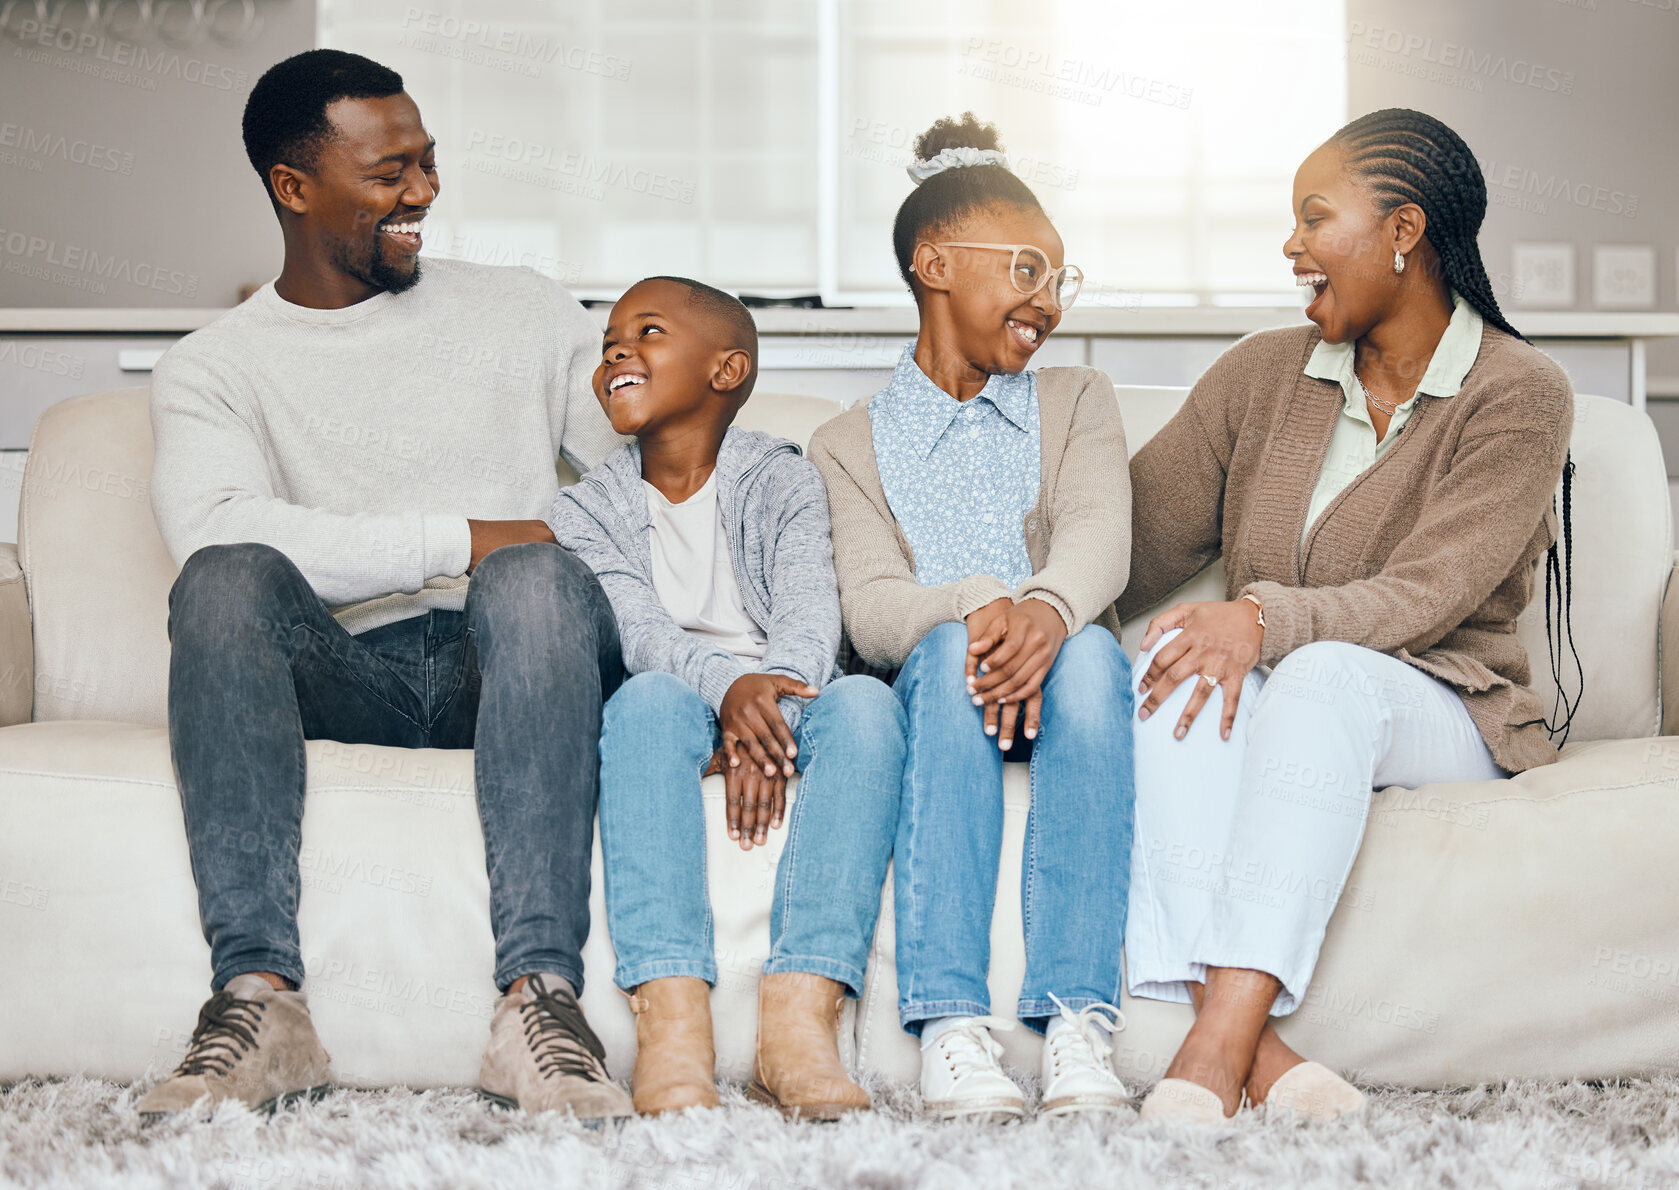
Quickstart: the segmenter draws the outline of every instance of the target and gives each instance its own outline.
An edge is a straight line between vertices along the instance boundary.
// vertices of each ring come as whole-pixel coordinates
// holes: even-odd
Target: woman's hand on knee
[[[1245,676],[1258,662],[1263,630],[1249,600],[1178,604],[1150,622],[1140,649],[1146,654],[1164,634],[1174,629],[1182,629],[1174,638],[1159,647],[1138,684],[1138,693],[1147,695],[1138,708],[1138,719],[1147,719],[1185,680],[1195,680],[1195,687],[1173,733],[1182,740],[1216,687],[1224,689],[1220,737],[1229,740]]]

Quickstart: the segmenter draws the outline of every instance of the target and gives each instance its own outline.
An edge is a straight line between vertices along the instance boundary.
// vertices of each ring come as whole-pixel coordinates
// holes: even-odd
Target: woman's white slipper
[[[1265,1098],[1266,1114],[1289,1113],[1304,1119],[1333,1120],[1360,1114],[1365,1107],[1366,1099],[1362,1092],[1329,1069],[1314,1061],[1307,1061],[1295,1066],[1286,1072],[1275,1082]]]
[[[1210,1089],[1188,1080],[1176,1078],[1166,1078],[1161,1080],[1144,1100],[1139,1111],[1139,1119],[1146,1122],[1155,1121],[1215,1124],[1228,1121],[1221,1098]]]

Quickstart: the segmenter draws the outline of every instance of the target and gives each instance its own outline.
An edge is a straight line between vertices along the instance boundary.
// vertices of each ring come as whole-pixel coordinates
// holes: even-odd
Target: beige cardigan
[[[1038,501],[1023,523],[1033,575],[1012,593],[998,577],[981,574],[932,588],[916,583],[913,549],[891,513],[878,472],[866,401],[817,429],[808,451],[828,488],[834,552],[845,629],[855,652],[873,667],[900,667],[920,640],[938,624],[959,620],[997,598],[1040,599],[1056,609],[1071,635],[1094,621],[1118,635],[1119,625],[1111,604],[1125,587],[1130,561],[1131,490],[1124,433],[1112,382],[1101,372],[1086,367],[1053,367],[1036,372],[1041,434],[1041,475]]]
[[[1515,633],[1517,618],[1531,598],[1538,563],[1557,534],[1552,501],[1569,445],[1573,418],[1573,391],[1559,366],[1528,344],[1487,325],[1478,356],[1456,397],[1422,396],[1400,438],[1326,507],[1301,545],[1311,495],[1344,399],[1338,384],[1302,374],[1320,335],[1314,326],[1251,334],[1220,357],[1194,387],[1182,409],[1132,460],[1134,569],[1118,610],[1126,617],[1146,609],[1222,555],[1229,599],[1251,592],[1263,602],[1266,622],[1260,661],[1269,665],[1311,641],[1347,641],[1390,654],[1454,686],[1500,766],[1517,772],[1555,760],[1541,701],[1530,688],[1529,657]]]

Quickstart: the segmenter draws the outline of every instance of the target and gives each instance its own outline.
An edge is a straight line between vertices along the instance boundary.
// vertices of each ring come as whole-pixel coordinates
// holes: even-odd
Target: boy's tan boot
[[[715,1054],[708,984],[700,978],[683,976],[654,979],[639,985],[629,998],[636,1023],[637,1052],[632,1077],[633,1102],[636,1112],[652,1115],[693,1107],[714,1108],[719,1102],[715,1082]]]
[[[787,972],[765,975],[760,979],[757,1044],[753,1078],[747,1092],[750,1098],[775,1107],[790,1118],[830,1121],[850,1112],[871,1110],[869,1094],[849,1077],[839,1056],[837,1031],[845,990],[839,982],[811,973]]]
[[[570,982],[555,974],[532,974],[518,990],[508,992],[497,1002],[480,1076],[481,1094],[495,1102],[529,1112],[552,1111],[571,1114],[580,1121],[596,1121],[633,1115],[629,1097],[609,1078],[604,1066],[604,1048],[586,1020]]]
[[[202,1007],[186,1056],[178,1068],[137,1102],[137,1111],[151,1121],[188,1109],[203,1099],[211,1106],[226,1099],[237,1099],[253,1109],[270,1110],[282,1102],[323,1093],[330,1079],[329,1058],[314,1029],[303,992],[276,989],[259,975],[247,974],[234,977]]]

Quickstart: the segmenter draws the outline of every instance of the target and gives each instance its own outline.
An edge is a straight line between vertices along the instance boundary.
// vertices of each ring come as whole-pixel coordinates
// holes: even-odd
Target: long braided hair
[[[1343,127],[1328,142],[1345,150],[1348,167],[1363,179],[1374,193],[1381,216],[1405,204],[1416,204],[1426,216],[1425,236],[1437,255],[1443,281],[1479,313],[1485,323],[1525,341],[1500,311],[1479,252],[1477,236],[1487,208],[1487,192],[1481,169],[1465,142],[1441,121],[1420,111],[1391,107],[1362,116]],[[1571,504],[1574,468],[1571,455],[1564,462],[1561,489],[1562,537],[1551,545],[1546,557],[1545,612],[1549,659],[1557,694],[1547,729],[1560,746],[1566,739],[1583,692],[1584,676],[1571,627],[1572,561]],[[1562,673],[1569,653],[1577,676],[1577,689],[1572,698],[1564,691]],[[1552,630],[1554,606],[1561,637]]]

